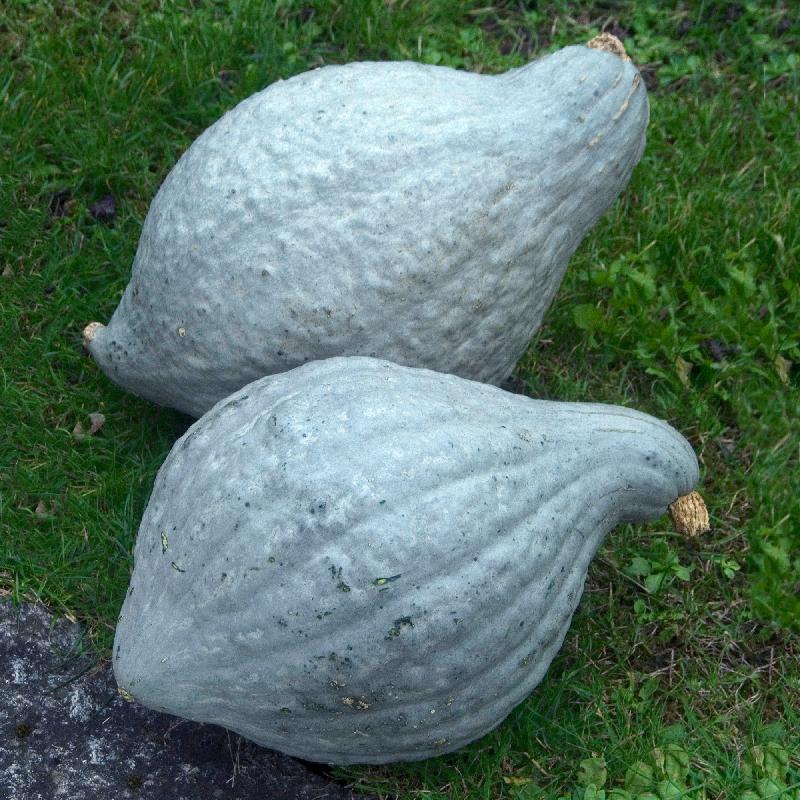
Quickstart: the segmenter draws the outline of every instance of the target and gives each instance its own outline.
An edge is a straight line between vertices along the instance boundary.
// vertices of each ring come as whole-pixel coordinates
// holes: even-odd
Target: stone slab
[[[254,800],[351,800],[357,795],[294,759],[260,747],[219,727],[192,723],[126,702],[117,692],[110,665],[93,657],[82,626],[54,617],[42,606],[25,604],[17,606],[6,600],[0,602],[0,797],[9,800],[98,800],[128,798],[140,800]]]

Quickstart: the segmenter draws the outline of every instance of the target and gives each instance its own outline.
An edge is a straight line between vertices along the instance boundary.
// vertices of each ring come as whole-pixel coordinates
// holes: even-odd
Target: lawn
[[[158,467],[190,419],[125,394],[107,380],[81,348],[81,329],[88,320],[108,320],[127,281],[143,219],[157,187],[193,138],[236,102],[272,82],[314,66],[360,59],[409,59],[486,72],[502,71],[562,45],[584,42],[605,27],[624,39],[650,90],[651,114],[647,148],[629,187],[576,253],[547,320],[518,367],[517,376],[532,396],[627,404],[668,420],[690,439],[700,459],[713,530],[693,540],[672,534],[666,523],[618,528],[598,555],[565,646],[540,687],[494,732],[457,754],[411,765],[337,770],[360,790],[404,797],[506,798],[695,797],[800,798],[800,366],[800,137],[798,130],[800,15],[795,4],[599,2],[595,4],[383,0],[298,2],[125,0],[57,2],[9,0],[0,19],[0,520],[0,593],[19,600],[35,598],[90,627],[98,652],[108,658],[114,623],[126,589],[136,529]],[[91,435],[89,414],[103,413],[103,426]]]

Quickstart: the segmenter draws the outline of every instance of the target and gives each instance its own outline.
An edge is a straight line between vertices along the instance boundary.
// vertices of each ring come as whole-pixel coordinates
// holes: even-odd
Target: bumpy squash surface
[[[536,330],[559,285],[571,253],[626,184],[644,148],[648,109],[646,92],[635,66],[611,52],[575,45],[502,75],[487,76],[416,63],[359,63],[321,68],[277,83],[239,104],[197,139],[166,178],[147,215],[128,286],[107,328],[93,322],[86,330],[87,346],[104,372],[121,386],[156,402],[199,416],[217,401],[258,377],[336,355],[374,356],[496,384],[508,376]]]
[[[178,441],[161,469],[138,534],[133,575],[117,629],[113,662],[119,686],[143,704],[189,718],[221,724],[262,744],[306,759],[342,763],[421,759],[459,748],[494,727],[539,683],[562,642],[582,592],[588,564],[606,533],[619,522],[655,519],[698,481],[697,459],[685,439],[665,422],[622,407],[537,401],[452,376],[365,358],[336,358],[258,380],[214,407]]]

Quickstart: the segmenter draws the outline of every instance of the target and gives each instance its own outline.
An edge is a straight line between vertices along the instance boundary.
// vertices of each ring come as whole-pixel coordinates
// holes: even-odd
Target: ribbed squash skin
[[[118,384],[153,401],[199,416],[217,401],[258,377],[336,355],[374,356],[496,384],[508,376],[536,330],[559,285],[571,253],[627,183],[644,147],[649,106],[637,68],[608,52],[576,45],[496,77],[413,63],[359,63],[321,68],[272,85],[238,105],[198,138],[167,177],[147,215],[128,286],[107,328],[98,330],[88,347],[102,370]]]
[[[415,760],[457,749],[492,729],[538,684],[562,642],[582,592],[588,564],[606,533],[619,522],[657,518],[698,480],[697,459],[685,439],[666,423],[635,411],[613,406],[536,401],[458,378],[365,358],[336,358],[259,380],[216,406],[178,441],[159,473],[137,538],[134,571],[117,629],[113,662],[118,684],[145,705],[196,720],[219,723],[262,744],[310,760],[339,763]]]

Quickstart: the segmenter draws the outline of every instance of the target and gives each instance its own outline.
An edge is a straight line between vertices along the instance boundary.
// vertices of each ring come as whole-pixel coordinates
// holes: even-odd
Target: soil
[[[15,605],[4,599],[0,604],[0,752],[0,797],[12,800],[116,800],[127,797],[142,800],[195,800],[202,797],[217,800],[352,800],[357,796],[325,775],[323,767],[305,765],[285,755],[261,748],[220,727],[198,724],[154,712],[124,700],[117,691],[109,663],[98,661],[85,644],[85,632],[80,625],[56,619],[42,605]]]

